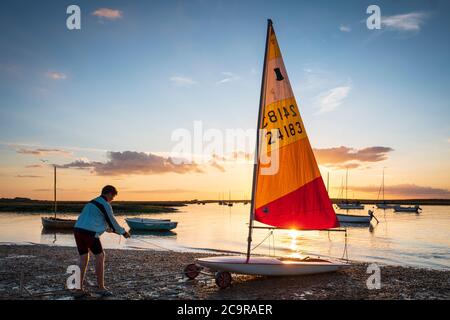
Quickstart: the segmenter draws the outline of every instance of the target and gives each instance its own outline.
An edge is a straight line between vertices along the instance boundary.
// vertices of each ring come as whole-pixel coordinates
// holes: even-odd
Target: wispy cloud
[[[133,193],[142,194],[140,193],[147,194],[172,194],[187,193],[191,193],[196,192],[195,190],[183,189],[151,189],[147,190],[126,190],[122,192],[125,193]]]
[[[343,100],[349,95],[351,88],[350,86],[339,86],[322,93],[318,97],[318,109],[319,107],[318,113],[329,112],[335,110],[338,106],[342,104]]]
[[[173,76],[169,78],[169,80],[178,86],[191,86],[197,84],[197,82],[191,78],[182,76]]]
[[[220,81],[218,81],[219,84],[223,84],[228,82],[235,81],[239,79],[239,76],[231,72],[223,72],[221,73],[223,77]]]
[[[24,154],[36,156],[61,155],[64,156],[71,156],[72,152],[66,150],[60,149],[37,148],[34,149],[30,148],[26,148],[22,147],[23,148],[16,149],[16,152],[20,154]]]
[[[450,190],[445,189],[426,186],[420,186],[413,184],[400,184],[398,185],[389,185],[385,186],[385,192],[391,196],[414,197],[437,197],[435,198],[444,197],[450,197]],[[369,193],[378,193],[380,186],[349,186],[348,188],[353,191],[357,191]]]
[[[56,188],[57,191],[62,192],[73,192],[86,191],[86,189],[81,190],[79,189],[72,189]],[[37,188],[39,189],[34,189],[31,191],[38,192],[50,192],[54,190],[55,189],[47,188]]]
[[[21,174],[15,176],[18,178],[41,178],[44,176],[34,175],[19,175]]]
[[[349,32],[351,31],[351,27],[347,25],[340,25],[339,30],[342,32]]]
[[[46,75],[49,78],[55,80],[64,80],[68,77],[63,73],[61,72],[51,71],[49,72],[47,72]]]
[[[123,12],[120,10],[108,8],[99,8],[92,13],[92,15],[102,18],[110,20],[115,20],[119,19],[123,17]]]
[[[41,164],[30,164],[32,165],[27,165],[24,167],[29,168],[41,168],[45,167]]]
[[[152,174],[173,173],[177,173],[181,174],[191,172],[203,172],[196,163],[184,163],[172,161],[172,159],[149,153],[130,151],[125,151],[121,152],[107,152],[108,161],[104,162],[90,162],[84,159],[80,159],[57,167],[61,168],[90,169],[94,174],[105,176],[123,175],[140,174]]]
[[[409,13],[387,16],[382,16],[381,21],[382,26],[387,28],[387,29],[406,32],[417,32],[421,30],[421,28],[429,14],[424,12],[413,12]]]
[[[360,167],[362,163],[373,162],[378,162],[386,160],[388,157],[388,153],[393,151],[393,149],[389,147],[376,146],[359,149],[352,148],[344,146],[339,147],[318,149],[314,149],[314,153],[318,161],[321,165],[339,168],[355,168]]]

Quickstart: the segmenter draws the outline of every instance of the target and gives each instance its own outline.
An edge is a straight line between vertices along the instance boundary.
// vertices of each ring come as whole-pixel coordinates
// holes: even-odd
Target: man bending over
[[[80,280],[81,292],[84,293],[83,285],[87,266],[89,261],[89,250],[95,255],[95,268],[99,292],[103,296],[109,296],[113,294],[104,286],[104,263],[105,255],[100,241],[100,237],[105,231],[117,233],[129,239],[130,234],[123,228],[119,225],[114,216],[112,208],[110,204],[118,192],[114,186],[108,185],[103,188],[100,196],[92,200],[85,205],[75,225],[74,231],[74,235],[77,247],[80,257]]]

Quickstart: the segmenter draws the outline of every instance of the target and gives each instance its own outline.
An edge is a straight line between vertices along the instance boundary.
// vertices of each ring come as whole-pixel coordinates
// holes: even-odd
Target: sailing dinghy
[[[255,256],[251,256],[252,230],[265,227],[254,226],[254,220],[270,226],[268,229],[325,230],[338,227],[339,223],[324,184],[302,121],[283,61],[271,20],[268,20],[265,53],[257,128],[259,132],[256,138],[256,160],[254,164],[252,193],[247,250],[247,256],[219,256],[197,259],[195,264],[188,265],[185,269],[185,275],[193,280],[203,267],[216,272],[216,284],[223,289],[231,284],[231,273],[272,276],[287,276],[313,274],[336,271],[348,265],[341,262],[314,258],[294,259]],[[270,166],[266,165],[268,159],[272,160]]]
[[[56,186],[56,177],[57,179],[56,172],[56,165],[53,166],[54,170],[54,216],[41,217],[41,218],[43,229],[47,230],[71,230],[74,228],[76,221],[75,219],[58,218],[57,215],[57,209]]]

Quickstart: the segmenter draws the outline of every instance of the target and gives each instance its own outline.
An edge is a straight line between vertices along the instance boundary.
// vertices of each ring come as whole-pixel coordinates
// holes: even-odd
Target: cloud
[[[32,175],[16,175],[17,178],[41,178],[44,176]]]
[[[56,80],[65,80],[67,77],[64,73],[52,71],[48,72],[47,72],[46,76],[51,79]]]
[[[92,15],[102,18],[110,20],[115,20],[119,19],[123,17],[123,15],[122,11],[108,8],[99,8],[92,13]]]
[[[330,112],[338,107],[348,95],[351,89],[351,86],[340,86],[327,91],[323,93],[318,96],[319,104],[319,109],[318,113]]]
[[[378,162],[386,160],[388,157],[388,153],[393,151],[393,149],[389,147],[376,146],[359,149],[351,148],[344,146],[339,147],[318,149],[314,149],[314,153],[318,161],[321,165],[340,168],[358,168],[362,163],[373,162]]]
[[[31,165],[27,165],[24,167],[29,168],[40,168],[45,167],[41,164],[33,164]]]
[[[212,160],[209,162],[210,166],[211,166],[217,169],[222,172],[225,172],[225,168],[220,164],[219,163],[219,162],[215,160]]]
[[[73,192],[86,191],[84,190],[76,189],[72,189],[56,188],[57,191],[62,192]],[[40,188],[38,189],[34,189],[31,191],[38,192],[50,192],[55,190],[52,188]]]
[[[350,32],[351,30],[350,26],[344,25],[340,25],[339,30],[342,32]]]
[[[71,156],[72,152],[65,150],[60,149],[40,148],[33,149],[31,148],[27,148],[23,147],[16,150],[16,152],[20,154],[24,154],[38,156],[60,155],[65,156]]]
[[[179,86],[191,86],[197,84],[197,82],[192,79],[192,78],[180,76],[173,76],[168,79],[171,81],[176,85]]]
[[[387,16],[383,16],[381,19],[381,24],[387,28],[387,29],[405,32],[417,32],[421,30],[422,24],[423,26],[425,19],[430,15],[424,12],[413,12],[409,13]]]
[[[413,184],[400,184],[398,185],[389,185],[385,186],[385,192],[390,195],[393,196],[422,197],[450,197],[450,190],[445,189],[441,188],[437,188],[426,186],[420,186]],[[348,188],[353,191],[356,191],[370,193],[378,193],[380,186],[349,186]]]
[[[228,82],[235,81],[239,79],[239,76],[231,72],[223,72],[221,73],[223,77],[220,81],[218,81],[219,84],[223,84]]]
[[[151,153],[138,152],[132,151],[124,151],[122,152],[107,152],[108,161],[104,162],[90,162],[86,160],[79,160],[66,164],[57,166],[61,168],[91,169],[93,173],[103,176],[111,176],[137,174],[151,174],[174,173],[184,174],[190,172],[203,172],[196,163],[174,163],[171,158],[162,157]]]

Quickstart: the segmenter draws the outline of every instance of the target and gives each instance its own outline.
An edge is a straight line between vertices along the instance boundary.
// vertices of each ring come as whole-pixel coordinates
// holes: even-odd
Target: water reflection
[[[147,231],[135,230],[131,230],[130,233],[132,237],[143,237],[147,236],[160,237],[176,237],[177,233],[172,231]]]
[[[395,213],[391,210],[375,210],[380,224],[373,223],[369,226],[347,225],[347,234],[349,259],[380,262],[436,268],[450,268],[450,238],[447,233],[450,228],[450,207],[440,206],[425,206],[421,214]],[[155,244],[175,250],[194,250],[191,248],[210,248],[219,252],[228,251],[245,253],[248,228],[248,206],[236,204],[232,207],[208,204],[200,206],[195,205],[183,207],[179,212],[160,214],[146,214],[141,217],[150,218],[171,219],[178,222],[178,227],[170,233],[146,233],[132,232],[132,238],[124,239],[114,234],[105,234],[101,237],[104,248],[155,248]],[[343,232],[275,230],[272,236],[263,241],[268,235],[267,230],[255,230],[253,234],[253,246],[262,243],[254,252],[261,254],[273,254],[274,250],[276,255],[298,257],[316,254],[322,256],[341,257],[345,246],[345,236]],[[40,243],[54,245],[74,246],[75,242],[72,233],[42,230],[40,215],[10,213],[0,213],[0,242],[27,243]],[[124,216],[118,216],[118,222],[125,226]]]

